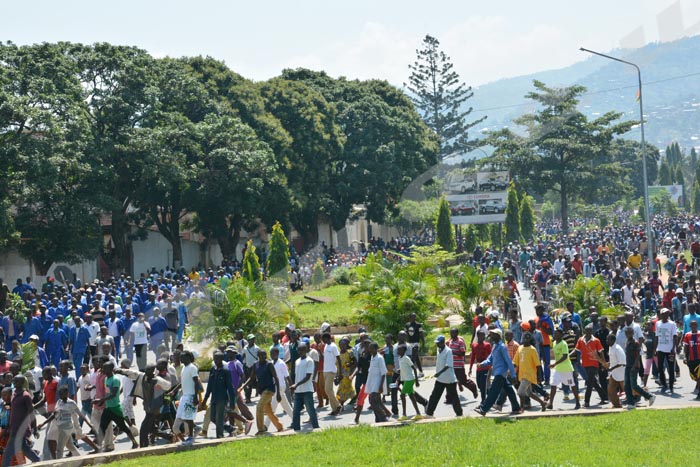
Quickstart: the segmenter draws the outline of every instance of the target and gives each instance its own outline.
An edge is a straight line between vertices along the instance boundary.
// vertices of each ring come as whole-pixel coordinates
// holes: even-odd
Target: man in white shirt
[[[199,380],[197,367],[194,364],[194,357],[191,351],[184,351],[181,355],[181,362],[185,365],[182,370],[181,375],[181,388],[182,394],[179,403],[176,415],[176,419],[173,425],[173,434],[178,436],[187,434],[182,443],[184,446],[192,445],[197,432],[194,425],[194,420],[197,413],[197,391],[202,388]],[[183,424],[186,428],[184,432],[179,430]]]
[[[435,371],[436,382],[430,397],[426,411],[427,415],[432,416],[443,393],[443,391],[447,391],[447,396],[452,403],[453,409],[457,416],[462,416],[463,413],[460,400],[457,391],[457,379],[453,367],[453,355],[451,349],[446,345],[445,336],[439,335],[435,340],[437,348],[437,355]]]
[[[563,257],[564,256],[560,254],[558,258],[553,262],[553,271],[555,275],[559,275],[563,272],[565,265],[565,261]]]
[[[631,279],[627,277],[625,286],[622,287],[621,291],[623,303],[631,307],[634,306],[637,299]]]
[[[324,333],[322,339],[325,345],[324,350],[324,361],[323,365],[324,383],[324,390],[328,397],[331,408],[331,415],[335,416],[339,414],[342,407],[335,396],[334,383],[336,379],[340,380],[341,374],[341,368],[340,353],[336,345],[332,342],[330,333]]]
[[[607,337],[607,344],[609,348],[609,362],[605,362],[602,358],[598,361],[607,368],[609,373],[608,388],[608,399],[612,404],[613,408],[622,408],[618,393],[624,386],[624,377],[626,362],[626,356],[624,350],[620,345],[616,344],[616,336],[611,333]]]
[[[677,326],[673,321],[669,320],[670,310],[666,308],[662,308],[660,312],[661,321],[656,322],[655,346],[657,357],[657,364],[659,373],[659,377],[662,387],[662,393],[670,389],[670,393],[673,394],[674,390],[673,386],[675,381],[675,354],[678,343]],[[665,370],[668,370],[669,376],[667,385]]]
[[[147,363],[147,351],[148,335],[150,331],[150,325],[145,321],[145,317],[144,313],[139,313],[136,321],[131,326],[129,330],[130,336],[130,342],[133,342],[135,351],[137,366],[140,371],[145,371]]]
[[[315,370],[315,363],[311,358],[307,356],[308,347],[306,343],[302,342],[298,346],[297,350],[299,354],[299,358],[295,361],[295,383],[289,387],[294,395],[294,407],[292,419],[292,426],[294,431],[298,431],[302,428],[300,422],[302,406],[306,409],[314,429],[319,428],[318,421],[313,399],[313,378]]]
[[[280,388],[279,389],[281,396],[281,401],[277,403],[277,399],[273,397],[271,401],[271,405],[273,412],[276,411],[278,404],[281,404],[285,413],[292,418],[293,412],[286,394],[287,385],[290,381],[290,378],[287,366],[285,362],[279,358],[280,353],[277,347],[270,348],[270,358],[274,366],[278,379]],[[265,426],[269,428],[270,422],[268,417],[265,417]]]
[[[642,330],[640,326],[634,320],[634,316],[631,311],[627,311],[624,315],[624,322],[620,324],[616,337],[617,337],[616,343],[625,349],[627,344],[627,338],[625,333],[625,329],[629,327],[633,330],[633,338],[642,344],[644,339]]]
[[[369,351],[371,356],[370,365],[367,378],[365,385],[365,391],[369,396],[369,404],[374,413],[376,423],[386,422],[391,413],[382,403],[382,395],[384,392],[384,384],[386,380],[387,368],[383,356],[378,354],[379,345],[375,342],[369,343]]]

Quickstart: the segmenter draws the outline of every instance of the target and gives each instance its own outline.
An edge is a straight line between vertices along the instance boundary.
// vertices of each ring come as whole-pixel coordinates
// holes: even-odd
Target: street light
[[[640,115],[641,135],[642,157],[643,180],[644,196],[644,205],[646,225],[647,241],[649,264],[650,271],[655,271],[656,265],[653,255],[653,241],[650,214],[650,205],[648,189],[647,164],[645,139],[644,120],[643,108],[642,85],[641,71],[638,65],[634,63],[581,47],[580,51],[586,52],[631,66],[637,70],[639,87],[638,92]]]

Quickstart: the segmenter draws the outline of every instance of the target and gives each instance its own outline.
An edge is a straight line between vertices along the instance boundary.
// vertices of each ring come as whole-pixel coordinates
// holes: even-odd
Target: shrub
[[[326,278],[325,276],[324,265],[321,259],[318,259],[316,263],[314,264],[312,272],[311,281],[312,286],[318,287],[324,282]]]
[[[354,268],[344,267],[337,267],[331,271],[330,276],[331,280],[336,284],[341,285],[350,285],[355,282],[357,277],[356,272]]]
[[[556,307],[564,308],[568,302],[573,302],[574,308],[581,316],[583,321],[589,316],[589,307],[594,306],[601,312],[610,308],[608,300],[610,290],[608,285],[602,276],[598,275],[591,278],[580,275],[572,282],[558,286],[554,303]]]

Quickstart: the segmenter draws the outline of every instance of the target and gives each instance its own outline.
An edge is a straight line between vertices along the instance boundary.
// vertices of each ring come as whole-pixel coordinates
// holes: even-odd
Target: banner
[[[446,199],[450,205],[452,224],[478,224],[504,222],[507,199],[507,189],[509,185],[509,176],[507,171],[477,172],[467,172],[462,169],[455,169],[446,175],[444,187]]]

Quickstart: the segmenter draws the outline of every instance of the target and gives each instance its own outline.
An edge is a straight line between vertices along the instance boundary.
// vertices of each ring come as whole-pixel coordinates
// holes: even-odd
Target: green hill
[[[673,141],[678,141],[683,148],[695,147],[700,148],[700,35],[666,43],[654,43],[637,50],[614,50],[609,54],[640,64],[644,85],[644,108],[647,121],[647,141],[662,148]],[[481,132],[512,125],[512,119],[535,108],[523,96],[532,89],[532,80],[537,79],[551,86],[562,86],[581,84],[587,87],[588,91],[581,101],[580,108],[592,118],[612,109],[624,113],[628,119],[638,118],[637,85],[636,72],[633,68],[597,57],[590,56],[582,61],[562,69],[539,72],[534,74],[506,79],[480,86],[468,104],[479,110],[486,109],[485,113],[475,112],[475,117],[481,117],[484,113],[489,116],[482,126]],[[624,136],[634,140],[639,138],[639,130],[633,130]]]

